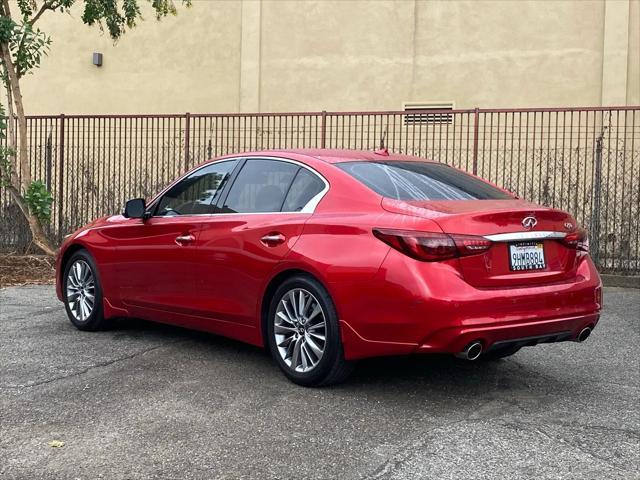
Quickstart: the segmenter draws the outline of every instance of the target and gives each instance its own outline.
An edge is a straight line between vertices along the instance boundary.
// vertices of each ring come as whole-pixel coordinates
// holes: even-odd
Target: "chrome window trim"
[[[213,217],[235,215],[272,215],[276,214],[283,215],[298,215],[307,214],[308,212],[297,211],[299,212],[248,212],[244,213],[232,212],[221,213],[207,214],[191,214],[168,216],[153,216],[149,218],[153,218],[164,219],[162,218],[173,219],[177,218],[198,217],[202,216],[207,217]]]
[[[532,232],[516,232],[499,234],[487,235],[483,237],[494,242],[519,241],[549,239],[563,239],[568,233],[553,231],[534,231]]]
[[[277,214],[313,214],[318,204],[324,197],[330,188],[330,184],[321,174],[311,167],[301,162],[288,158],[273,156],[261,156],[249,156],[227,157],[206,164],[190,172],[171,184],[157,195],[147,208],[151,206],[155,207],[156,201],[160,201],[163,195],[172,187],[193,174],[216,163],[221,163],[225,161],[260,160],[272,160],[295,164],[296,165],[307,170],[318,177],[325,185],[324,189],[313,197],[300,211],[292,212],[273,211],[271,212],[240,212],[197,214],[168,216],[160,215],[155,215],[150,218],[181,218],[197,216],[204,216],[211,217],[231,215],[254,215]]]

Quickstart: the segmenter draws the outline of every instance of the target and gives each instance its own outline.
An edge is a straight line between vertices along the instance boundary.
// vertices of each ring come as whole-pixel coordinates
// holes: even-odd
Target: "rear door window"
[[[299,212],[303,210],[305,206],[325,188],[325,183],[316,175],[302,167],[297,174],[286,196],[282,209],[283,212]]]
[[[285,197],[294,178],[300,167],[292,163],[274,160],[260,159],[249,159],[242,168],[232,185],[222,210],[226,213],[256,213],[279,212],[282,207]]]
[[[335,164],[341,169],[382,196],[393,199],[409,201],[434,200],[471,200],[514,199],[511,195],[479,179],[444,164],[429,162],[404,162],[400,161],[386,162],[359,162],[355,161]]]

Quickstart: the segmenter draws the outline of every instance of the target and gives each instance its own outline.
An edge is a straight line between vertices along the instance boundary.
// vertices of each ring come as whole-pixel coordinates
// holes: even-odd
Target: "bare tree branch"
[[[27,23],[31,26],[33,26],[37,20],[41,17],[44,12],[48,10],[54,10],[58,5],[54,2],[45,1],[42,5],[38,11]]]

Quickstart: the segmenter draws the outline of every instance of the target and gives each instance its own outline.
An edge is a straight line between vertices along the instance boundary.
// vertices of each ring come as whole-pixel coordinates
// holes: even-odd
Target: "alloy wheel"
[[[78,259],[72,264],[67,273],[66,290],[66,297],[70,312],[77,321],[84,322],[90,317],[94,309],[95,303],[95,281],[93,273],[88,263],[82,259]]]
[[[327,342],[326,337],[327,331],[325,313],[315,296],[305,289],[295,288],[285,293],[278,304],[274,320],[274,333],[277,349],[284,363],[293,371],[301,373],[308,372],[316,367],[323,356]]]

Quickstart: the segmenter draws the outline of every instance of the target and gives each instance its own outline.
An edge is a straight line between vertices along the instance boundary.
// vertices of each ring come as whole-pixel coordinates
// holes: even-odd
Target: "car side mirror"
[[[145,199],[141,198],[133,199],[127,201],[125,205],[123,215],[127,218],[142,218],[144,219],[148,217],[146,210],[146,206]]]

